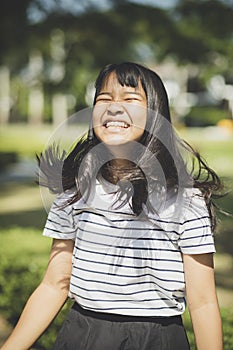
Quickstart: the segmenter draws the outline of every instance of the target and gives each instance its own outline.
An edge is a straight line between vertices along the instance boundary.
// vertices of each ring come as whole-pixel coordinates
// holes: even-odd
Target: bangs
[[[140,77],[141,75],[138,69],[134,66],[130,64],[125,63],[125,64],[118,65],[113,71],[116,75],[119,83],[123,86],[137,87],[139,82],[141,79]]]
[[[122,86],[129,86],[134,88],[138,87],[139,81],[141,81],[142,71],[141,73],[139,67],[135,64],[124,62],[126,63],[116,64],[111,64],[106,66],[100,73],[96,81],[95,88],[96,86],[96,93],[95,97],[94,102],[100,91],[103,86],[108,79],[111,73],[115,73],[119,83]]]

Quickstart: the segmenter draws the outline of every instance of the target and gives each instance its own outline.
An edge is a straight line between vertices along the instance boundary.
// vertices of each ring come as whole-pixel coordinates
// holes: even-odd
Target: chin
[[[123,139],[125,140],[113,139],[113,138],[110,140],[102,140],[103,143],[107,146],[116,146],[125,145],[130,141]]]

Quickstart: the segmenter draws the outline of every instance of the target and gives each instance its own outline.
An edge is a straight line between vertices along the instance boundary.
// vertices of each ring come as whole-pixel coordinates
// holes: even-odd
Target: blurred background
[[[37,168],[35,154],[41,152],[54,132],[68,117],[92,104],[93,86],[97,73],[105,64],[126,61],[141,63],[156,71],[164,81],[169,97],[173,121],[179,135],[198,149],[213,169],[224,179],[228,195],[215,203],[229,213],[233,213],[233,195],[232,191],[233,169],[233,0],[227,0],[127,0],[3,0],[1,4],[0,23],[0,250],[0,345],[16,322],[27,298],[40,281],[47,263],[51,241],[41,236],[47,214],[39,187],[35,184]],[[219,213],[219,224],[215,239],[217,250],[215,261],[217,290],[223,319],[225,350],[233,350],[233,218]],[[53,324],[35,345],[34,349],[49,350],[67,311],[66,305]],[[184,317],[192,349],[195,349],[191,324],[187,312]],[[78,127],[77,137],[88,127],[84,116]]]

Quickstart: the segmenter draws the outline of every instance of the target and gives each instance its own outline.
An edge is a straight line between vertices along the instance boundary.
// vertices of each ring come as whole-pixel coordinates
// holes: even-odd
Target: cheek
[[[100,105],[102,106],[97,106],[95,105],[93,109],[92,118],[93,126],[94,130],[95,128],[100,126],[101,124],[101,120],[102,116],[105,112],[106,110],[106,106]]]
[[[132,106],[127,106],[127,111],[129,115],[130,115],[134,125],[144,130],[146,125],[147,117],[147,108],[143,107],[145,106],[134,105],[130,105]]]
[[[138,125],[138,126],[134,128],[134,140],[139,141],[144,133],[145,127],[145,125]]]
[[[94,135],[98,138],[96,139],[102,140],[102,127],[101,129],[100,124],[93,119],[93,129]]]

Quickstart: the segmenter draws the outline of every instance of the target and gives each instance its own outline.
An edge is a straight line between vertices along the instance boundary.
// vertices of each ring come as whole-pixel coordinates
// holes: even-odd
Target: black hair
[[[41,171],[44,177],[42,184],[48,186],[52,192],[60,192],[75,188],[75,193],[68,203],[73,203],[85,196],[86,200],[91,194],[93,179],[100,174],[107,180],[111,182],[119,182],[119,197],[118,208],[127,201],[131,204],[132,212],[136,215],[142,214],[144,204],[149,211],[153,211],[148,198],[150,191],[162,191],[163,184],[156,168],[151,165],[152,158],[156,157],[164,175],[168,192],[175,194],[178,188],[194,187],[199,189],[206,203],[209,213],[212,230],[216,228],[216,217],[214,209],[213,197],[218,195],[223,186],[218,176],[206,163],[199,154],[186,142],[177,137],[171,122],[168,98],[164,85],[160,77],[153,71],[146,67],[136,63],[126,62],[118,64],[109,64],[101,70],[96,80],[95,87],[94,105],[103,85],[112,73],[116,74],[119,83],[123,86],[137,87],[140,82],[145,92],[147,100],[147,120],[145,130],[139,142],[141,146],[134,161],[128,162],[127,168],[119,169],[106,156],[106,163],[99,159],[99,154],[94,151],[100,143],[90,125],[88,135],[81,138],[71,152],[67,154],[63,153],[59,160],[62,165],[62,174],[61,187],[52,174],[55,174],[59,161],[58,149],[50,147],[38,159]],[[182,154],[184,152],[190,155],[192,166],[188,165]],[[106,154],[110,151],[103,144],[101,154]],[[125,201],[121,201],[125,193],[127,194]],[[81,163],[82,167],[80,172]]]

